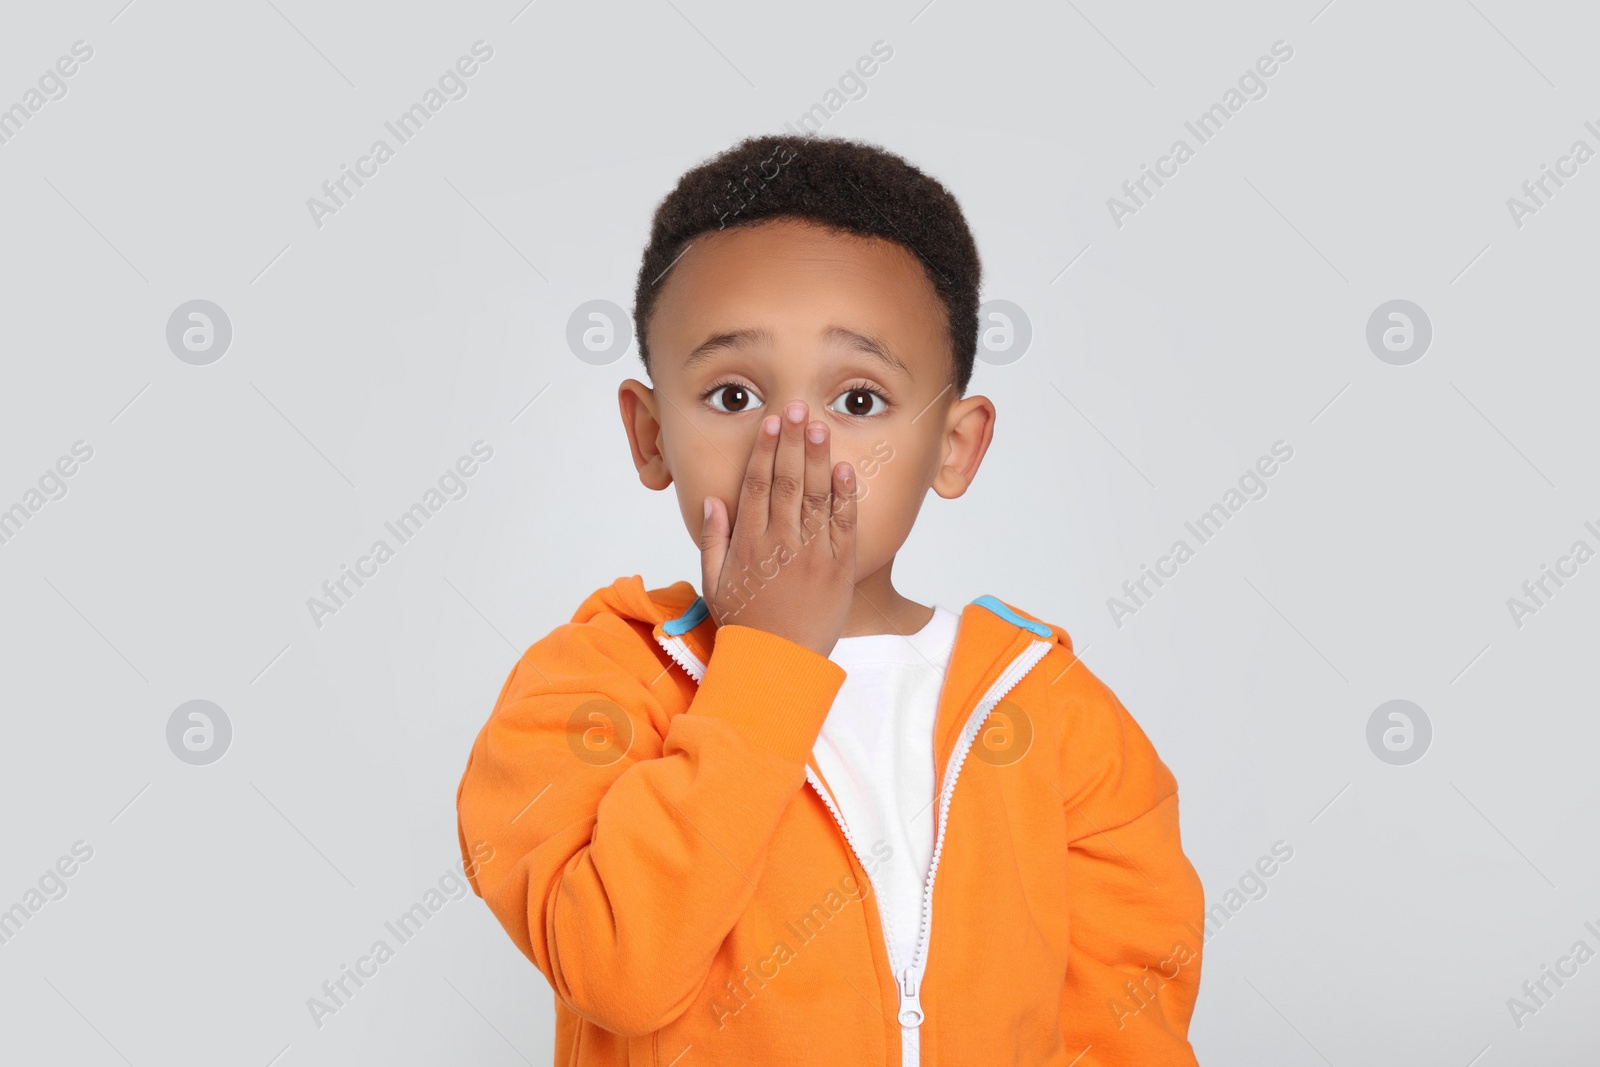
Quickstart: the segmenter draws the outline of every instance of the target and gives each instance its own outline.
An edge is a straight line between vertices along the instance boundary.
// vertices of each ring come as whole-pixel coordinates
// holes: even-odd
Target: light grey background
[[[1295,853],[1208,943],[1192,1039],[1203,1064],[1575,1064],[1600,1046],[1600,960],[1589,962],[1519,1027],[1506,1002],[1600,923],[1593,659],[1600,562],[1588,563],[1518,627],[1506,602],[1600,522],[1594,455],[1594,258],[1600,163],[1592,160],[1518,227],[1506,202],[1600,121],[1594,10],[1578,3],[1112,4],[828,3],[776,9],[708,0],[410,5],[111,0],[83,5],[9,5],[0,37],[0,107],[14,104],[80,39],[94,54],[0,151],[4,389],[0,393],[0,508],[18,503],[78,440],[94,454],[0,551],[2,909],[19,902],[78,840],[94,854],[0,951],[0,1059],[81,1064],[545,1064],[552,1049],[551,991],[474,896],[450,901],[335,1014],[316,1025],[306,1002],[458,866],[453,796],[470,745],[518,653],[617,575],[698,582],[698,555],[671,499],[637,484],[613,400],[637,353],[595,367],[566,346],[568,315],[594,298],[628,305],[651,210],[683,170],[749,133],[775,132],[817,102],[878,39],[894,54],[823,130],[882,142],[947,183],[967,211],[985,262],[984,296],[1024,308],[1034,335],[1022,359],[981,365],[971,387],[998,404],[998,434],[975,487],[958,502],[931,498],[895,569],[902,592],[955,608],[987,592],[1062,625],[1142,724],[1181,783],[1184,844],[1215,903],[1280,839]],[[495,50],[467,86],[320,228],[305,205],[480,38]],[[1107,602],[1280,439],[1294,458],[1134,616],[1116,626]],[[494,456],[337,614],[314,623],[306,604],[481,439]],[[1106,200],[1161,155],[1279,39],[1294,57],[1134,215],[1114,225]],[[1434,727],[1424,758],[1394,767],[1367,747],[1367,719],[1388,699],[1415,701]],[[1368,316],[1394,298],[1425,309],[1434,339],[1419,362],[1390,366],[1366,345]],[[197,367],[168,349],[167,318],[195,298],[224,309],[233,338],[221,360]],[[222,707],[233,733],[223,759],[195,767],[167,747],[174,709],[197,698]]]

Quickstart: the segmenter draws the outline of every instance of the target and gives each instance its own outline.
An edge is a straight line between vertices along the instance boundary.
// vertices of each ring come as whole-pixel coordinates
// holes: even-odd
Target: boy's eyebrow
[[[709,359],[717,352],[751,346],[770,344],[772,340],[771,332],[763,328],[748,328],[715,334],[690,352],[683,364],[685,371]],[[912,377],[910,370],[902,360],[894,354],[881,338],[869,336],[835,324],[824,331],[824,339],[832,343],[841,343],[852,349],[863,353],[908,377]]]
[[[683,368],[687,370],[710,358],[717,352],[750,346],[769,345],[772,339],[770,331],[763,328],[748,328],[716,334],[712,336],[692,350],[684,361]]]
[[[868,336],[841,326],[831,326],[825,332],[824,336],[828,341],[837,343],[841,342],[849,347],[872,357],[909,378],[913,376],[904,362],[895,355],[881,338]]]

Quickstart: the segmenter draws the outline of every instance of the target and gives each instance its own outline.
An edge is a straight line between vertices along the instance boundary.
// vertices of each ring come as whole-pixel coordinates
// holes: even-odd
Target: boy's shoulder
[[[1007,601],[984,595],[972,601],[970,605],[984,605],[1002,615],[1010,614],[1014,623],[1032,631],[1037,638],[1054,643],[1039,661],[1036,668],[1052,697],[1052,705],[1062,700],[1081,704],[1086,701],[1108,708],[1117,705],[1116,697],[1105,683],[1088,668],[1080,658],[1069,632],[1059,624],[1049,621]]]
[[[1056,727],[1056,737],[1063,765],[1074,768],[1084,784],[1115,779],[1123,785],[1115,802],[1098,813],[1115,825],[1132,818],[1176,791],[1177,782],[1141,726],[1109,686],[1080,659],[1066,630],[1007,603],[1015,614],[1048,630],[1055,643],[1036,664],[1035,692],[1044,691],[1044,705]]]
[[[611,615],[632,621],[646,622],[651,625],[680,616],[690,608],[700,596],[688,581],[681,580],[659,588],[647,589],[641,574],[619,577],[589,594],[576,609],[570,621],[574,623],[592,622],[597,616]]]
[[[575,685],[634,693],[639,682],[659,676],[663,652],[649,636],[657,625],[685,613],[699,597],[689,582],[681,581],[656,589],[647,589],[640,574],[622,576],[586,595],[567,622],[560,623],[528,645],[512,667],[495,705],[504,708],[538,692],[567,692]]]

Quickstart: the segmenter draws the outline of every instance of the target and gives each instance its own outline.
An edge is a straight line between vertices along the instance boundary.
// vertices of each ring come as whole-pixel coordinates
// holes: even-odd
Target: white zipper
[[[885,931],[884,943],[896,981],[899,998],[898,1021],[902,1028],[902,1067],[915,1067],[920,1061],[920,1027],[926,1016],[920,1002],[920,986],[926,969],[931,933],[933,889],[945,836],[950,802],[957,778],[985,718],[1048,651],[1055,642],[1037,639],[1008,665],[974,708],[960,734],[949,759],[939,801],[937,832],[925,885],[916,947],[911,963],[902,969],[896,957],[892,939]],[[832,796],[808,763],[805,776],[826,805],[864,871],[868,865]],[[670,656],[699,683],[706,669],[680,637],[657,639]],[[884,898],[873,884],[882,926],[886,923],[883,906]]]
[[[866,872],[868,868],[866,858],[856,843],[855,839],[833,798],[812,768],[806,765],[806,778],[824,802],[837,823],[847,843]],[[891,962],[891,970],[898,975],[900,970],[896,961],[892,939],[885,935],[885,946]],[[879,917],[883,917],[883,897],[868,870],[868,881],[873,884],[873,894],[878,903]]]
[[[682,637],[673,637],[657,636],[658,642],[668,653],[693,679],[698,685],[702,679],[707,666],[700,662],[690,649]]]

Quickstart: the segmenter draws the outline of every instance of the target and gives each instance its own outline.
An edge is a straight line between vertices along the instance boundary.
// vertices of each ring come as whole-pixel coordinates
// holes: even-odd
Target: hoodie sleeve
[[[778,821],[805,780],[805,762],[846,672],[808,647],[741,624],[719,627],[711,660],[687,710],[669,717],[662,701],[676,707],[681,681],[643,626],[610,614],[557,628],[520,658],[472,747],[457,795],[459,843],[472,886],[567,1006],[590,1022],[623,1036],[651,1034],[686,1010],[703,984],[719,947],[754,894]]]
[[[1177,783],[1137,723],[1105,685],[1078,662],[1071,668],[1064,747],[1071,952],[1062,999],[1062,1029],[1069,1056],[1087,1048],[1079,1067],[1194,1067],[1197,1062],[1187,1035],[1199,988],[1204,912],[1203,886],[1181,847]]]

